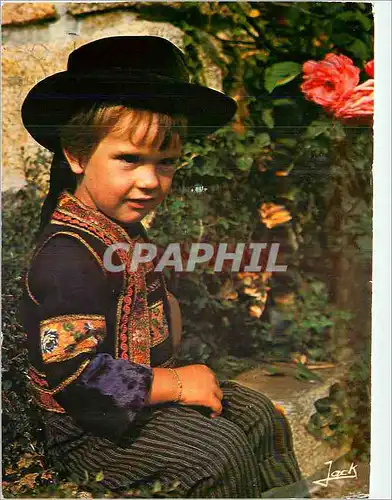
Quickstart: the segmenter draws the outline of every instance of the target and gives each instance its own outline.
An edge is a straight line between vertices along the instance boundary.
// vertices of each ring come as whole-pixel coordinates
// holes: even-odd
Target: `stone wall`
[[[21,188],[25,182],[23,156],[34,157],[41,148],[29,135],[22,125],[20,111],[24,98],[32,86],[45,77],[66,68],[68,54],[75,48],[90,41],[108,36],[125,35],[154,35],[166,38],[182,49],[184,35],[181,30],[166,22],[153,22],[141,19],[137,11],[137,2],[87,3],[20,3],[4,2],[2,6],[2,100],[3,120],[2,163],[3,167],[2,182],[2,190]],[[211,87],[218,89],[222,88],[221,73],[207,62],[206,80]]]

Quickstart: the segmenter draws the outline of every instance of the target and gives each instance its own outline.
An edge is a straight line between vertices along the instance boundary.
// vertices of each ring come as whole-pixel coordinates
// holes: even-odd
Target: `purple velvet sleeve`
[[[143,365],[132,363],[122,359],[114,359],[108,354],[102,353],[95,355],[87,367],[76,380],[55,396],[56,399],[81,427],[88,431],[109,437],[119,436],[124,433],[129,424],[133,421],[139,410],[143,407],[152,383],[152,369]]]
[[[97,390],[105,397],[109,398],[116,407],[136,410],[143,406],[148,392],[150,388],[152,375],[152,369],[145,366],[136,364],[122,359],[115,360],[109,354],[104,353],[97,354],[84,371],[78,381],[78,385],[88,390]]]

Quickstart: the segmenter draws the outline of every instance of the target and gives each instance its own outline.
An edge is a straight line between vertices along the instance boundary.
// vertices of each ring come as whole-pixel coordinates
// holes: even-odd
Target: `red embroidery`
[[[147,300],[147,293],[145,281],[146,266],[141,266],[135,271],[130,271],[131,257],[135,244],[139,241],[144,241],[142,237],[130,238],[123,228],[108,218],[104,214],[84,205],[76,197],[64,191],[60,196],[58,205],[52,216],[52,224],[58,221],[85,231],[93,235],[107,245],[111,245],[118,242],[125,242],[130,244],[130,252],[119,249],[117,253],[122,263],[125,264],[124,279],[125,284],[123,293],[119,299],[116,329],[116,343],[114,357],[126,359],[130,359],[134,362],[150,366],[150,321]],[[125,342],[121,334],[127,334]]]
[[[65,413],[65,411],[57,402],[51,394],[34,390],[34,388],[32,388],[35,398],[36,403],[41,407],[49,411],[61,413]]]
[[[33,382],[40,386],[41,387],[49,388],[49,385],[45,377],[40,375],[31,367],[30,367],[29,371],[29,375]]]

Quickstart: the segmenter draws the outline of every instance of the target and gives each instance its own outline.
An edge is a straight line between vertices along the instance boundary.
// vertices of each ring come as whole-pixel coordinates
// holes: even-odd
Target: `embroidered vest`
[[[168,329],[170,314],[167,297],[168,293],[165,282],[163,273],[154,271],[155,261],[138,264],[135,270],[131,269],[133,251],[137,243],[145,243],[149,241],[143,226],[139,224],[140,231],[134,236],[130,236],[124,228],[100,212],[84,205],[73,195],[65,191],[60,195],[58,203],[50,222],[45,231],[41,242],[34,255],[38,253],[48,240],[58,234],[67,234],[76,238],[85,245],[100,265],[117,300],[117,310],[114,328],[115,336],[112,354],[114,358],[122,358],[142,365],[150,366],[150,350],[162,335],[158,332],[164,329]],[[129,250],[120,247],[112,254],[110,259],[115,266],[123,265],[123,271],[111,271],[105,268],[104,261],[105,251],[112,245],[125,244]],[[157,308],[148,303],[147,288],[150,295],[159,289],[164,299]]]

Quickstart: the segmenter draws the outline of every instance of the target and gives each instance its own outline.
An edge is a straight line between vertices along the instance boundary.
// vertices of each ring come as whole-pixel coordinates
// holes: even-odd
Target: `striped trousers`
[[[286,419],[263,394],[244,387],[232,381],[225,381],[220,383],[227,404],[221,416],[214,419],[209,418],[210,409],[172,404],[162,405],[143,409],[133,427],[133,435],[118,442],[84,432],[65,414],[50,414],[46,419],[46,427],[49,457],[53,466],[64,473],[76,475],[83,479],[87,470],[89,477],[94,477],[99,471],[103,471],[102,487],[121,492],[134,488],[141,483],[159,481],[163,487],[179,483],[176,495],[185,498],[308,498],[306,481],[302,479],[294,453],[291,433]]]

